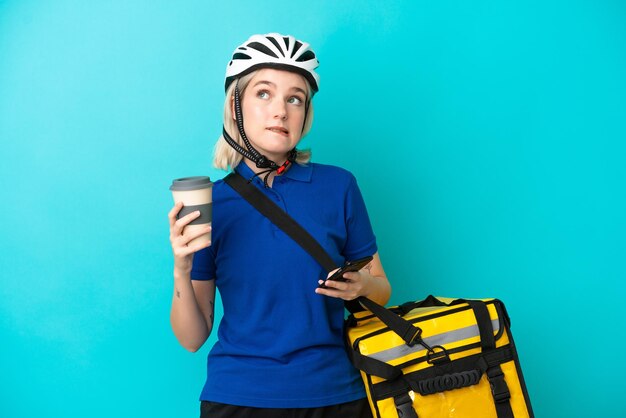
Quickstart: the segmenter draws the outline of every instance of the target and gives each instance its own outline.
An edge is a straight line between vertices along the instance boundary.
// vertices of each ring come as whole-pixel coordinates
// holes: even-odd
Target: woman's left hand
[[[325,281],[320,280],[319,284],[325,283],[326,288],[317,288],[316,293],[349,301],[355,299],[360,296],[367,296],[367,290],[369,282],[374,279],[366,269],[355,272],[347,272],[342,275],[346,281],[327,280]],[[330,272],[329,277],[337,270]]]
[[[364,296],[382,305],[388,302],[391,292],[390,284],[387,279],[380,260],[379,254],[375,253],[371,262],[364,268],[356,272],[347,272],[342,275],[347,281],[341,281],[327,280],[324,282],[320,280],[320,284],[325,283],[326,288],[317,288],[316,293],[318,294],[342,299],[347,301],[356,299],[357,297]],[[335,270],[326,277],[330,277],[336,270]]]

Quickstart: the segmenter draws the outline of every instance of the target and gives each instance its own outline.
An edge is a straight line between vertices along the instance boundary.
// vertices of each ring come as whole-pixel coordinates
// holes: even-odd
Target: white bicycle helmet
[[[272,33],[263,35],[253,35],[243,44],[234,51],[232,58],[226,69],[225,90],[233,80],[261,68],[267,68],[282,69],[298,73],[305,77],[309,83],[314,94],[319,88],[319,76],[314,70],[320,65],[315,54],[307,43],[296,40],[293,36]]]

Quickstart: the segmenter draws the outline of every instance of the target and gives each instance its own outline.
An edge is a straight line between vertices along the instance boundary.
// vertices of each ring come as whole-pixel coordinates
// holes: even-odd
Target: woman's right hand
[[[189,245],[192,240],[211,231],[210,225],[192,232],[184,229],[189,223],[200,216],[200,211],[193,212],[177,220],[176,217],[184,205],[179,201],[171,210],[168,215],[170,227],[170,240],[174,256],[174,268],[180,272],[187,274],[191,271],[194,253],[211,245],[210,241],[206,243],[200,242]]]

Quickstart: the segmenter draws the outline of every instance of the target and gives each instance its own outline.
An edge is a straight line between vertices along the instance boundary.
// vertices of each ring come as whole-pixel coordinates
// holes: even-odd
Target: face
[[[246,88],[241,101],[245,132],[252,145],[263,155],[278,163],[284,161],[287,153],[297,145],[301,138],[301,134],[305,118],[305,110],[308,90],[304,78],[298,74],[286,71],[271,69],[261,69],[253,77]]]

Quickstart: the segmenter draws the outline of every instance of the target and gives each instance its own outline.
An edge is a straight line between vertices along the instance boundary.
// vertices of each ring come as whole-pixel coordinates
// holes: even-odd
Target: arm
[[[358,272],[348,272],[343,275],[347,280],[346,282],[334,281],[326,281],[326,289],[320,288],[316,289],[316,293],[332,297],[340,298],[346,300],[352,300],[360,296],[364,296],[376,302],[381,305],[385,305],[389,300],[391,293],[391,288],[384,271],[378,252],[374,254],[373,259],[368,265]]]
[[[211,244],[188,246],[189,242],[198,236],[210,231],[210,227],[185,235],[184,227],[200,215],[196,211],[176,221],[176,216],[183,204],[177,203],[168,215],[170,222],[170,239],[174,255],[174,289],[170,317],[171,326],[180,344],[188,350],[194,352],[198,350],[206,341],[212,330],[215,292],[215,285],[213,280],[207,281],[192,281],[190,276],[194,253]]]
[[[178,274],[175,270],[174,277],[174,291],[170,316],[171,326],[180,344],[189,351],[196,352],[207,340],[211,332],[213,324],[215,291],[215,284],[214,280],[205,281],[191,280],[189,276]]]

